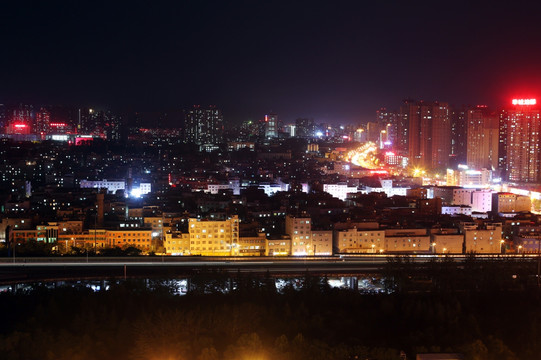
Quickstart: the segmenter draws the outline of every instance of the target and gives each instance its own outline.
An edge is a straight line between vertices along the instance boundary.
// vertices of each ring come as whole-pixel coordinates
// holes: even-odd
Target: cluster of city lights
[[[375,157],[378,148],[374,142],[368,142],[356,149],[349,152],[346,157],[349,161],[355,165],[360,166],[367,169],[376,169],[380,168],[379,164],[379,160]]]

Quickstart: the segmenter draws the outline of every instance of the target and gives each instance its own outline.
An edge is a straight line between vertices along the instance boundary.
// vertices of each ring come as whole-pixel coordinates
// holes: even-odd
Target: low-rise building
[[[292,240],[286,237],[278,239],[266,239],[265,256],[287,256],[291,255],[291,250]]]
[[[442,206],[441,210],[441,214],[446,215],[453,215],[451,216],[462,215],[471,216],[472,212],[472,210],[471,206],[459,205],[449,205],[447,206]]]
[[[357,193],[358,191],[358,187],[356,186],[350,186],[349,187],[347,183],[339,183],[335,184],[324,184],[323,187],[323,191],[328,193],[332,196],[341,200],[346,200],[348,194],[351,193]]]
[[[431,248],[433,253],[442,254],[463,254],[464,234],[453,234],[437,233],[432,235],[431,244]]]
[[[164,246],[166,254],[171,255],[190,255],[190,233],[174,232],[167,232],[165,235]]]
[[[332,231],[319,230],[321,231],[312,231],[312,254],[315,256],[331,256],[333,253],[333,235]]]
[[[529,197],[505,192],[501,192],[492,194],[492,212],[503,213],[521,212],[525,211],[527,212],[531,210],[531,200]]]
[[[261,256],[265,254],[266,244],[266,238],[265,233],[262,232],[257,234],[257,236],[248,236],[244,237],[244,236],[239,237],[239,247],[238,256]]]
[[[190,251],[191,255],[224,256],[231,256],[238,255],[239,251],[239,221],[238,216],[234,215],[223,221],[214,221],[190,218],[188,223],[190,238]]]
[[[385,229],[384,252],[401,252],[422,253],[426,253],[430,251],[430,237],[427,233],[427,229]]]
[[[472,192],[472,212],[479,212],[484,213],[488,212],[492,210],[492,196],[493,192],[490,190],[480,190]]]
[[[345,254],[352,253],[379,253],[384,251],[385,231],[378,229],[374,230],[358,229],[355,227],[349,229],[339,230],[335,231],[335,237],[334,246],[337,253]]]
[[[461,223],[461,230],[464,235],[465,249],[466,253],[470,252],[479,253],[501,253],[502,241],[502,223],[484,223],[479,225],[475,223]]]
[[[311,233],[312,235],[311,226],[311,219],[308,217],[296,217],[289,215],[286,216],[285,230],[286,234],[291,240],[291,247],[290,251],[291,255],[298,256],[304,256],[313,253]]]

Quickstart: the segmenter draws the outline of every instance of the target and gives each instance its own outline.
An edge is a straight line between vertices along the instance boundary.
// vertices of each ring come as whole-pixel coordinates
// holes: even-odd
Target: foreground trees
[[[0,303],[4,312],[0,328],[0,353],[3,359],[164,359],[234,360],[253,359],[274,360],[325,359],[398,359],[402,350],[412,359],[418,352],[461,352],[469,359],[538,359],[541,352],[541,304],[537,291],[504,291],[405,293],[386,295],[362,295],[349,290],[330,289],[321,279],[305,279],[302,289],[287,288],[280,294],[268,278],[261,281],[245,278],[230,292],[224,295],[222,285],[181,296],[173,295],[176,289],[170,281],[130,281],[114,285],[107,291],[93,292],[85,287],[62,287],[52,290],[39,287],[19,292],[0,294]]]

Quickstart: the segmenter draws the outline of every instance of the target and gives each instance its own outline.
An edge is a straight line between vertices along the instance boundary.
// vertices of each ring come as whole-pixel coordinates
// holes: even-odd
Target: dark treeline
[[[278,293],[273,278],[257,279],[239,275],[232,279],[225,275],[207,273],[191,278],[189,293],[185,296],[176,295],[175,281],[135,280],[112,284],[108,291],[94,292],[85,287],[61,287],[52,289],[36,286],[29,290],[1,294],[0,303],[4,311],[1,322],[0,351],[2,359],[156,359],[223,360],[382,359],[399,359],[402,350],[412,359],[418,352],[461,352],[469,359],[539,359],[541,352],[541,298],[536,289],[510,290],[480,289],[473,291],[451,291],[435,289],[431,292],[398,291],[392,294],[365,295],[350,290],[330,288],[324,278],[304,277],[298,290],[290,285]],[[224,294],[225,287],[233,290]]]

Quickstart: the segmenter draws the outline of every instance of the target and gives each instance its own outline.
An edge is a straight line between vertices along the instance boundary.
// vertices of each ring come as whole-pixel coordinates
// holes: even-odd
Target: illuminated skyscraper
[[[390,111],[385,108],[380,108],[376,113],[378,123],[381,124],[382,129],[380,130],[385,130],[386,134],[385,137],[389,144],[385,144],[396,148],[398,135],[398,125],[399,127],[398,121],[399,117],[396,112]]]
[[[460,109],[451,109],[452,113],[451,114],[451,156],[450,165],[454,167],[459,164],[465,164],[467,161],[467,148],[466,144],[467,140],[467,133],[466,108]]]
[[[278,136],[278,118],[276,114],[270,113],[272,114],[265,115],[265,138],[269,139],[270,138],[274,138]]]
[[[467,110],[466,114],[467,128],[467,139],[466,143],[467,153],[467,165],[471,168],[476,169],[480,169],[484,168],[494,170],[498,167],[498,150],[499,128],[499,123],[497,114],[491,111],[485,106],[478,106]]]
[[[223,117],[221,111],[214,106],[209,106],[208,108],[204,108],[198,105],[194,105],[192,109],[185,111],[185,125],[184,129],[185,141],[201,145],[209,144],[214,145],[221,143],[223,139]]]
[[[30,134],[32,130],[33,121],[34,117],[34,113],[33,109],[31,105],[22,105],[22,104],[10,111],[11,115],[9,121],[8,126],[6,130],[8,134]]]
[[[541,127],[540,112],[537,106],[535,99],[515,99],[513,102],[514,108],[507,111],[507,141],[506,146],[507,154],[505,167],[508,180],[514,182],[541,183],[540,149],[541,143]]]
[[[403,119],[408,118],[408,144],[409,162],[414,166],[419,166],[428,169],[440,169],[448,167],[451,150],[451,123],[449,106],[447,103],[431,102],[408,102],[401,107],[401,115]]]
[[[49,130],[50,118],[50,113],[47,109],[42,107],[36,114],[36,121],[34,129],[35,134],[36,133],[42,133],[47,134]]]
[[[409,125],[410,111],[415,111],[415,106],[414,108],[415,101],[410,99],[405,99],[400,107],[400,111],[397,117],[396,136],[396,140],[394,148],[403,156],[408,156],[409,152]]]

